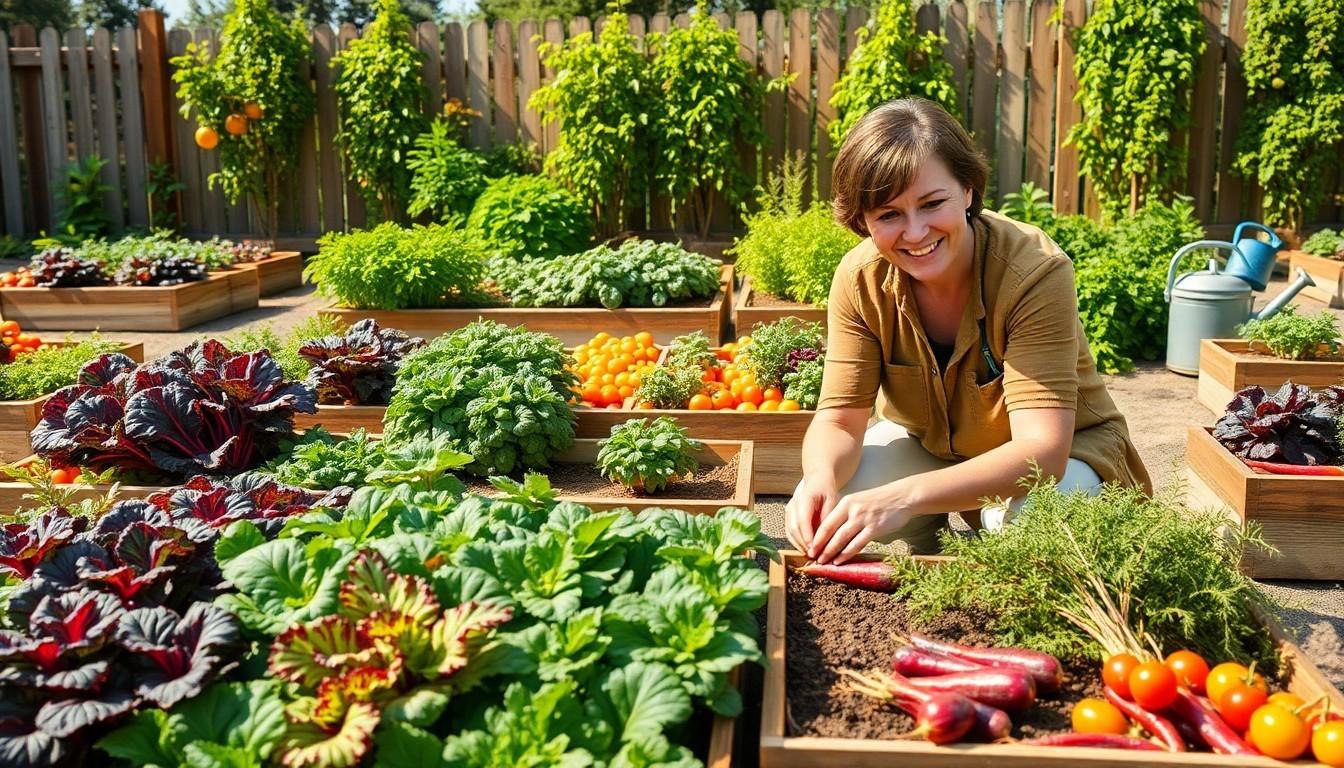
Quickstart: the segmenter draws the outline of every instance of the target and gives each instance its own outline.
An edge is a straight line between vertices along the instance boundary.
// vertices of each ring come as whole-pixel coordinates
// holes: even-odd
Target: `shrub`
[[[1331,355],[1338,352],[1340,332],[1338,318],[1327,309],[1310,316],[1300,316],[1292,305],[1284,306],[1275,316],[1262,320],[1251,320],[1241,328],[1241,337],[1249,341],[1261,342],[1277,357],[1296,360],[1315,359],[1323,345]]]
[[[407,162],[416,138],[427,129],[428,122],[422,107],[426,92],[421,80],[422,55],[410,41],[411,26],[398,0],[377,0],[376,14],[372,22],[365,27],[363,35],[335,57],[337,72],[334,88],[341,101],[342,117],[339,138],[351,177],[359,184],[370,210],[386,221],[396,219],[409,195],[411,172]]]
[[[942,37],[934,32],[917,33],[914,10],[910,0],[883,0],[866,26],[858,31],[859,46],[849,58],[842,76],[835,86],[831,102],[836,111],[836,119],[830,123],[829,132],[834,146],[838,148],[853,125],[867,112],[889,100],[909,96],[920,96],[938,103],[955,116],[961,116],[951,68],[941,51]]]
[[[310,46],[301,21],[285,22],[266,0],[238,0],[225,20],[217,56],[212,59],[207,49],[190,44],[185,55],[172,59],[184,118],[194,110],[200,125],[213,131],[218,140],[219,170],[209,177],[210,186],[220,185],[231,203],[248,196],[255,206],[262,232],[271,237],[277,229],[281,182],[296,168],[302,125],[315,112],[315,98],[306,78]],[[225,129],[230,120],[244,124],[245,131],[237,136]]]
[[[581,252],[589,246],[592,236],[592,221],[584,204],[564,187],[545,176],[506,176],[489,183],[471,209],[466,228],[479,234],[496,254],[511,258],[529,258],[546,259]]]
[[[1344,234],[1330,229],[1322,229],[1314,234],[1302,243],[1302,250],[1320,257],[1329,258],[1344,259]]]
[[[699,466],[694,454],[703,444],[689,438],[687,429],[678,426],[676,421],[669,417],[659,417],[651,422],[646,419],[633,419],[612,427],[610,438],[600,441],[596,465],[603,476],[637,492],[656,493],[663,489],[669,481],[693,474]]]
[[[603,245],[564,259],[563,264],[537,259],[520,262],[497,262],[491,267],[498,286],[519,307],[561,307],[602,306],[607,308],[665,306],[670,302],[711,297],[719,290],[721,261],[683,250],[679,245],[642,240],[629,240],[615,249]]]
[[[548,466],[550,459],[573,445],[575,418],[568,402],[579,379],[565,367],[571,360],[556,337],[480,320],[437,339],[404,359],[384,421],[384,438],[390,443],[407,442],[419,436],[450,437],[456,449],[471,455],[475,460],[464,469],[476,475],[506,474],[519,469]]]
[[[473,203],[485,187],[488,169],[487,162],[481,155],[459,144],[450,133],[455,129],[448,121],[440,120],[431,125],[430,130],[416,138],[414,148],[407,154],[407,166],[412,173],[408,213],[415,217],[428,212],[437,220],[447,224],[461,223],[471,210]]]
[[[401,227],[387,221],[370,230],[357,230],[349,233],[331,232],[318,239],[319,252],[309,260],[304,273],[305,279],[315,283],[320,293],[337,299],[343,306],[360,309],[390,310],[468,305],[483,300],[479,290],[485,271],[485,249],[476,237],[466,232],[438,225]]]

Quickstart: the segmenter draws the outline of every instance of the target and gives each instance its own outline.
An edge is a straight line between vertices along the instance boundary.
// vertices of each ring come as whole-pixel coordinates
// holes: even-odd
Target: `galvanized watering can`
[[[1236,338],[1237,327],[1253,319],[1266,319],[1274,315],[1304,288],[1315,283],[1305,271],[1299,269],[1297,279],[1258,313],[1252,313],[1253,291],[1249,281],[1228,271],[1219,272],[1216,258],[1209,258],[1208,270],[1184,273],[1177,277],[1175,272],[1183,258],[1191,251],[1204,248],[1229,251],[1229,267],[1238,256],[1244,260],[1237,245],[1224,241],[1205,240],[1187,244],[1178,250],[1171,261],[1164,298],[1171,304],[1167,337],[1166,367],[1175,372],[1187,375],[1198,375],[1200,341],[1207,338]]]
[[[1247,221],[1237,225],[1231,241],[1235,246],[1225,268],[1225,273],[1246,281],[1256,292],[1265,290],[1274,268],[1278,252],[1284,244],[1277,234],[1264,225]],[[1269,236],[1268,242],[1261,240],[1256,236],[1259,231]],[[1248,230],[1248,234],[1243,237],[1243,232]]]

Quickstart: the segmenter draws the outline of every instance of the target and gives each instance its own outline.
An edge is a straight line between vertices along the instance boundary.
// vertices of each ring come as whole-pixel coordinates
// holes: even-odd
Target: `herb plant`
[[[1327,353],[1333,355],[1339,351],[1340,341],[1339,319],[1327,309],[1310,316],[1299,316],[1294,307],[1289,305],[1282,308],[1279,313],[1265,320],[1251,320],[1241,330],[1241,337],[1249,341],[1262,343],[1277,357],[1295,360],[1307,360],[1316,358],[1324,347]]]
[[[684,408],[692,396],[700,392],[704,383],[702,377],[704,369],[697,365],[692,366],[670,363],[654,367],[642,376],[640,385],[633,394],[638,401],[651,403],[655,408],[670,409]]]
[[[430,125],[430,130],[416,137],[414,148],[407,153],[407,168],[412,172],[408,213],[413,217],[429,212],[437,221],[447,224],[461,223],[470,212],[473,204],[486,185],[487,161],[483,156],[460,144],[452,134],[455,128],[448,120],[439,120]]]
[[[384,439],[395,445],[419,436],[446,437],[455,442],[455,448],[474,457],[466,471],[478,475],[510,473],[518,469],[547,466],[552,457],[573,445],[575,417],[568,403],[578,379],[566,367],[571,361],[556,337],[486,321],[478,321],[441,337],[404,359],[384,421]]]
[[[956,117],[961,115],[950,64],[942,53],[943,36],[933,32],[919,33],[916,28],[914,8],[910,0],[882,0],[867,25],[858,31],[859,46],[850,56],[843,73],[836,85],[830,102],[836,111],[836,119],[830,123],[829,130],[833,145],[838,148],[851,128],[863,115],[887,101],[908,96],[920,96],[938,103]]]
[[[545,176],[504,176],[489,183],[471,208],[466,228],[479,234],[497,256],[515,259],[546,259],[578,253],[588,248],[592,237],[592,222],[584,203],[558,183]]]
[[[1055,213],[1048,190],[1038,187],[1032,182],[1026,181],[1019,191],[1004,194],[998,212],[1018,221],[1045,229],[1049,227],[1055,218]]]
[[[823,375],[823,362],[820,358],[811,360],[798,362],[794,370],[785,373],[782,378],[784,386],[784,398],[792,400],[796,400],[804,410],[816,410],[820,395]]]
[[[610,438],[600,441],[596,465],[603,476],[638,492],[654,494],[661,490],[672,480],[692,475],[699,467],[693,453],[703,447],[701,443],[689,438],[687,430],[670,417],[659,417],[651,422],[646,419],[632,419],[612,427]]]
[[[784,383],[783,375],[795,369],[795,350],[820,350],[824,344],[825,338],[820,323],[803,321],[791,316],[769,324],[759,324],[753,328],[745,366],[754,373],[758,384],[763,387],[781,387]]]
[[[16,357],[12,362],[0,366],[0,400],[30,400],[76,383],[79,370],[87,363],[103,354],[112,352],[119,347],[118,343],[95,338],[61,347],[42,349]]]
[[[668,365],[674,367],[686,367],[704,369],[717,365],[717,356],[710,348],[709,340],[702,331],[696,331],[689,334],[684,334],[674,338],[669,346]]]
[[[304,273],[305,279],[316,284],[320,293],[338,300],[343,306],[360,309],[391,310],[469,305],[480,301],[479,286],[485,274],[486,252],[476,236],[440,225],[416,226],[406,229],[386,221],[370,230],[357,230],[349,233],[329,232],[318,240],[319,252],[308,260]]]
[[[1172,136],[1190,125],[1190,88],[1206,45],[1204,25],[1198,0],[1100,0],[1077,35],[1077,56],[1074,66],[1079,88],[1076,98],[1083,108],[1083,119],[1070,129],[1066,141],[1078,148],[1081,170],[1091,181],[1104,211],[1113,217],[1134,212],[1148,202],[1165,198],[1174,182],[1185,173],[1185,146],[1172,141]]]
[[[1308,387],[1287,382],[1274,394],[1256,385],[1238,391],[1213,430],[1213,437],[1233,454],[1244,459],[1296,465],[1332,465],[1341,464],[1343,447],[1338,443],[1337,421],[1344,415],[1344,387],[1330,387],[1315,393]]]
[[[340,335],[323,336],[305,341],[296,352],[311,364],[306,382],[316,393],[320,404],[385,405],[390,397],[398,369],[406,355],[426,344],[425,340],[394,329],[383,329],[371,318],[358,322]]]
[[[60,194],[62,206],[58,214],[56,239],[66,244],[76,244],[89,237],[105,234],[110,224],[110,220],[104,208],[104,196],[111,188],[101,181],[101,170],[110,162],[96,155],[89,155],[67,168],[65,185]]]
[[[308,82],[309,42],[301,21],[286,22],[267,0],[236,0],[233,10],[225,18],[218,51],[214,57],[208,49],[190,43],[186,53],[172,60],[184,118],[195,112],[200,125],[213,131],[218,140],[219,170],[211,175],[208,183],[220,186],[231,203],[246,197],[252,202],[259,227],[269,238],[278,230],[282,184],[296,167],[303,125],[315,111],[316,100]]]
[[[493,263],[492,273],[501,290],[509,296],[516,307],[558,307],[601,306],[608,308],[663,306],[675,301],[709,298],[719,290],[721,261],[684,250],[679,245],[642,240],[629,240],[614,249],[604,245],[564,259],[563,267],[549,261],[534,260],[518,263]]]
[[[398,0],[376,0],[374,19],[365,28],[362,36],[334,58],[337,71],[334,88],[340,99],[342,111],[339,139],[346,162],[347,171],[360,187],[369,209],[385,221],[397,219],[410,193],[411,171],[407,162],[416,139],[429,127],[422,107],[426,91],[421,79],[423,56],[411,42],[412,27]]]
[[[370,440],[364,429],[355,429],[347,439],[338,439],[319,426],[309,429],[291,444],[282,444],[281,453],[259,471],[289,485],[320,489],[334,489],[342,486],[359,487],[365,484],[368,475],[382,463],[382,454],[378,442]]]
[[[1344,234],[1327,228],[1316,232],[1302,243],[1302,250],[1320,257],[1344,260]]]

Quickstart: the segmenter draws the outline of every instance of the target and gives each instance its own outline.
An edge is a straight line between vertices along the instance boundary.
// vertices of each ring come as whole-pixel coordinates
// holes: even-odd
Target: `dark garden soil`
[[[792,572],[788,573],[786,681],[788,735],[860,739],[892,739],[915,728],[912,719],[895,706],[848,690],[838,670],[849,669],[869,673],[890,670],[890,660],[899,644],[892,638],[895,632],[917,631],[937,638],[972,645],[994,645],[994,638],[984,630],[988,616],[970,611],[950,611],[931,623],[912,625],[903,603],[886,594],[842,586]],[[1065,684],[1061,691],[1039,699],[1027,712],[1012,713],[1014,738],[1027,738],[1071,730],[1070,713],[1074,703],[1085,697],[1102,695],[1097,664],[1065,662]]]
[[[767,308],[783,307],[796,308],[816,308],[814,305],[795,301],[790,299],[767,293],[753,287],[747,301],[747,306]]]
[[[637,493],[603,477],[594,465],[577,463],[557,463],[543,472],[548,476],[554,491],[563,496],[622,498],[649,500],[665,499],[730,500],[736,490],[738,475],[738,456],[733,456],[727,463],[714,466],[703,464],[692,478],[672,482],[656,494]],[[470,491],[492,493],[495,489],[482,479],[465,480]]]

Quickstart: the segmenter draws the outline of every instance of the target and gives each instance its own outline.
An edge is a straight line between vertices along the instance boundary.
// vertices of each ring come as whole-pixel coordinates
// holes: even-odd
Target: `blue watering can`
[[[1284,243],[1272,230],[1259,223],[1247,221],[1240,224],[1236,227],[1231,241],[1235,246],[1230,253],[1224,273],[1242,279],[1256,291],[1264,291],[1272,275],[1278,253]],[[1269,241],[1260,240],[1257,235],[1261,232],[1268,235]],[[1243,231],[1248,231],[1247,235],[1243,236]]]

